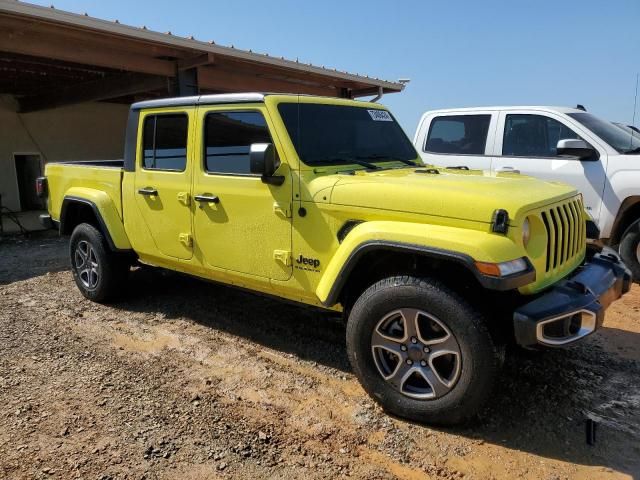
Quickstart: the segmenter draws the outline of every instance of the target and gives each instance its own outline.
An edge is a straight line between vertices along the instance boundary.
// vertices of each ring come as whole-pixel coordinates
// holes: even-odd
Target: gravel
[[[351,372],[345,352],[343,323],[322,313],[147,267],[132,271],[127,297],[109,307],[88,302],[79,294],[67,269],[67,241],[48,234],[25,239],[17,237],[0,242],[0,478],[92,478],[96,479],[209,478],[436,478],[440,479],[523,478],[620,478],[621,473],[640,479],[640,329],[637,323],[640,288],[612,307],[604,329],[579,346],[537,354],[510,353],[491,403],[473,424],[455,429],[435,429],[388,417],[365,395]],[[596,446],[585,444],[585,422],[589,417],[598,423]]]

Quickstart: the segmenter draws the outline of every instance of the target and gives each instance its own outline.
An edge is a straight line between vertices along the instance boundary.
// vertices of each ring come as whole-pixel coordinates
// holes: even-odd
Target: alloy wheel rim
[[[640,262],[640,242],[639,242],[636,248],[636,260],[639,264]]]
[[[454,388],[460,376],[462,359],[459,344],[448,327],[437,318],[420,309],[402,308],[386,314],[377,324],[371,336],[371,349],[375,365],[380,375],[396,390],[408,397],[421,400],[433,400],[444,396]]]
[[[83,286],[88,289],[95,289],[99,281],[100,275],[100,270],[95,251],[89,242],[82,240],[77,244],[74,256],[74,261],[77,274]]]

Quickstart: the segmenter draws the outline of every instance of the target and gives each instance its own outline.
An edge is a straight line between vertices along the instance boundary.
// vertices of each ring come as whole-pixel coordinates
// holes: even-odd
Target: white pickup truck
[[[640,134],[631,129],[624,129],[578,108],[534,106],[453,109],[430,111],[423,114],[415,133],[414,144],[425,163],[439,166],[486,170],[492,172],[515,172],[570,184],[582,191],[586,210],[594,221],[587,230],[590,236],[616,248],[632,271],[636,281],[640,279]]]

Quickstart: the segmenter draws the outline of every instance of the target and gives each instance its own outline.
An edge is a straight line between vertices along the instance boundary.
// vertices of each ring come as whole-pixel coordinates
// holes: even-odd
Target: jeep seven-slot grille
[[[561,269],[565,263],[572,260],[582,253],[586,240],[584,212],[581,199],[575,199],[561,205],[557,205],[542,211],[541,216],[546,228],[547,238],[546,272]]]

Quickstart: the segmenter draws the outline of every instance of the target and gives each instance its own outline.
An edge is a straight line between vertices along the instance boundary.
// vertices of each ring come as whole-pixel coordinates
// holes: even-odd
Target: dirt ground
[[[350,370],[344,344],[344,324],[318,313],[239,291],[147,268],[133,271],[126,299],[109,307],[90,303],[80,295],[66,266],[66,240],[47,235],[25,240],[15,239],[0,243],[0,478],[84,478],[88,479],[145,478],[247,478],[486,479],[640,479],[640,291],[638,287],[611,308],[604,328],[577,347],[532,355],[509,353],[492,401],[474,424],[454,429],[435,429],[386,416],[365,394]],[[590,447],[585,440],[585,419],[598,421],[596,444]]]

